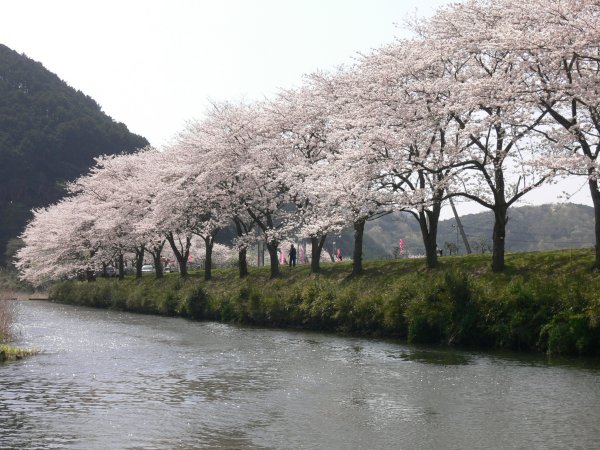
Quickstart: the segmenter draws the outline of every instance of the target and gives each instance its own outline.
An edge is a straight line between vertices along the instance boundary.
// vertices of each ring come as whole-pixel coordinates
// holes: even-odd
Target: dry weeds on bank
[[[0,343],[6,341],[10,338],[11,334],[11,330],[14,317],[14,306],[12,294],[8,292],[0,292]]]
[[[0,291],[0,363],[9,360],[16,360],[36,354],[38,350],[32,349],[25,349],[13,346],[8,344],[13,338],[13,327],[15,318],[15,305],[17,300],[23,300],[27,299],[27,294],[6,290]]]

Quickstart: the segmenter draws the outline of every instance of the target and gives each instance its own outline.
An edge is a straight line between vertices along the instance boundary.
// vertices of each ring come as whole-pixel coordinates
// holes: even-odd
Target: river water
[[[171,448],[282,449],[383,449],[600,448],[600,367],[588,361],[547,362],[546,358],[459,351],[313,333],[251,328],[58,305],[45,302],[20,302],[16,304],[18,344],[39,348],[40,355],[0,365],[0,448],[155,449]]]

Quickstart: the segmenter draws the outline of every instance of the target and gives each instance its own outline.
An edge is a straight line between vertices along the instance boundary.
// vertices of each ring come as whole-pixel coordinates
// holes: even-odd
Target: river
[[[600,365],[589,361],[573,360],[548,361],[545,357],[461,351],[315,333],[254,328],[75,307],[42,302],[16,302],[18,344],[39,349],[39,355],[0,365],[0,448],[152,449],[193,448],[260,449],[383,449],[599,448],[600,442]]]

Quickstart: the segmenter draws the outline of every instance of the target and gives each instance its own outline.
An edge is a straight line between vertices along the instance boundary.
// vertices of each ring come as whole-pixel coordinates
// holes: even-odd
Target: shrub
[[[106,283],[92,283],[93,288],[85,291],[83,291],[89,293],[89,297],[85,298],[85,304],[92,307],[101,308],[107,308],[111,306],[111,286]]]
[[[345,332],[365,334],[381,334],[382,326],[384,319],[384,301],[382,295],[378,294],[374,294],[369,296],[359,296],[354,287],[348,287],[339,293],[335,299],[335,308],[334,319],[339,329]]]
[[[298,306],[303,316],[304,325],[312,329],[329,330],[335,329],[337,322],[334,316],[336,311],[335,302],[335,296],[332,290],[317,282],[313,284],[309,284],[302,290],[302,303]]]
[[[57,283],[50,287],[48,293],[48,297],[50,301],[57,302],[61,302],[73,304],[77,304],[77,296],[75,293],[77,286],[74,282],[66,281]]]
[[[376,294],[370,297],[362,297],[356,300],[354,311],[355,311],[352,331],[364,334],[381,334],[382,326],[384,318],[384,300],[382,296]]]
[[[448,329],[448,343],[452,344],[471,345],[477,344],[481,345],[485,339],[486,341],[484,329],[480,326],[481,320],[481,316],[479,307],[475,301],[470,283],[466,274],[452,271],[444,274],[444,284],[449,299],[453,304],[450,320],[450,325]]]
[[[217,318],[224,322],[231,322],[235,320],[236,316],[235,307],[232,301],[228,298],[222,298],[219,302],[218,314]]]
[[[350,288],[346,288],[345,290],[338,294],[335,300],[334,309],[335,309],[334,316],[336,322],[341,330],[346,332],[350,332],[356,328],[355,305],[358,298],[355,291]]]
[[[541,328],[550,321],[554,310],[559,302],[553,286],[549,282],[542,285],[538,282],[525,283],[522,278],[516,278],[507,285],[495,302],[497,307],[496,314],[492,319],[489,330],[498,346],[521,350],[534,349],[538,346]]]
[[[422,290],[417,297],[408,304],[406,311],[408,326],[408,341],[414,343],[438,343],[444,341],[448,335],[448,330],[453,307],[448,297],[445,289],[437,283],[433,283],[429,288],[422,286]]]
[[[179,302],[177,292],[172,290],[167,291],[162,293],[158,303],[158,310],[162,315],[172,316],[176,314],[177,309]]]
[[[120,282],[112,286],[111,299],[111,308],[119,310],[124,310],[126,309],[128,294],[129,296],[129,285],[125,285],[124,283]]]
[[[264,316],[263,318],[265,324],[276,326],[294,325],[294,316],[293,312],[286,308],[286,302],[279,297],[275,296],[265,296],[261,302]]]
[[[301,290],[296,287],[290,292],[289,291],[282,301],[277,302],[270,296],[265,300],[272,303],[272,314],[277,317],[279,317],[282,325],[285,324],[293,326],[301,326],[305,320],[304,314],[301,308],[303,300]]]
[[[197,320],[205,318],[208,304],[208,295],[203,287],[196,287],[185,295],[181,311],[183,315],[189,318]]]
[[[146,312],[144,309],[145,304],[147,301],[148,289],[146,284],[140,281],[134,285],[130,293],[127,297],[126,302],[126,309],[130,311],[137,312]]]
[[[401,284],[396,286],[392,294],[385,299],[383,305],[383,309],[382,326],[386,333],[396,337],[407,337],[408,333],[407,311],[407,306],[416,295],[408,285]]]
[[[263,311],[263,305],[261,305],[261,294],[253,289],[250,293],[249,299],[247,299],[246,306],[246,316],[250,323],[259,324],[265,323]]]
[[[565,311],[553,317],[551,321],[542,328],[540,335],[541,346],[543,349],[545,341],[546,350],[548,354],[589,354],[596,350],[597,338],[593,330],[589,327],[587,318],[585,314],[579,313],[574,314]]]
[[[260,324],[263,320],[263,316],[261,308],[261,294],[257,291],[253,289],[248,285],[240,287],[238,295],[234,300],[234,320],[241,323]]]

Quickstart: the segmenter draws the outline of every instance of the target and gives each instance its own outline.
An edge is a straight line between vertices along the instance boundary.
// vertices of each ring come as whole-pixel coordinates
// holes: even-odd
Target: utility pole
[[[264,242],[260,237],[260,233],[258,228],[256,226],[255,230],[255,234],[257,237],[257,266],[260,267],[264,267],[264,257],[265,247]]]
[[[454,214],[457,226],[457,246],[458,244],[458,232],[460,232],[462,239],[464,243],[467,254],[471,254],[472,252],[465,232],[461,221],[456,209],[452,198],[450,196],[449,201]]]

